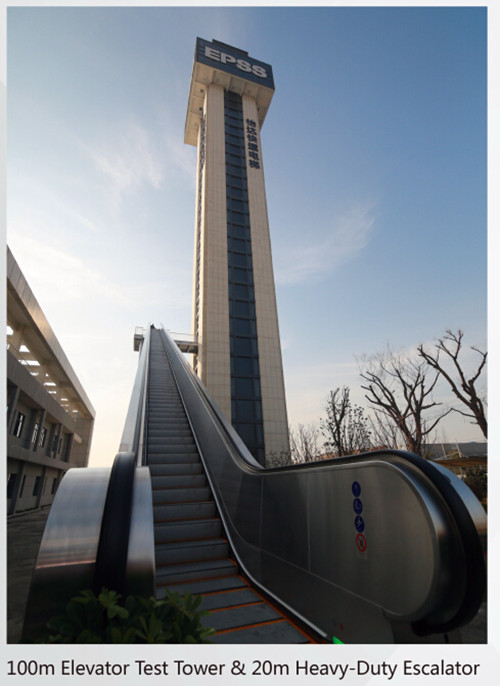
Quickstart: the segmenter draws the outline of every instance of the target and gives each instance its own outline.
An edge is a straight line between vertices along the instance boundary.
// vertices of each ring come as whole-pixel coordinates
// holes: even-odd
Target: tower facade
[[[285,393],[266,200],[260,131],[274,92],[274,82],[271,66],[249,57],[248,53],[214,40],[210,42],[197,38],[185,130],[185,142],[198,147],[193,298],[193,326],[199,345],[193,364],[196,372],[256,459],[264,465],[266,457],[289,450]]]

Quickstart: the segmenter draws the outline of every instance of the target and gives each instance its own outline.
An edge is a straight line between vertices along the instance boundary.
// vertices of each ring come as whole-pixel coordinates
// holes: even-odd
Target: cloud
[[[21,234],[17,231],[13,231],[9,238],[9,244],[18,263],[39,302],[66,303],[76,304],[85,301],[91,302],[95,298],[120,305],[127,305],[128,299],[122,288],[108,279],[101,273],[89,266],[80,258],[61,249]]]
[[[146,129],[135,121],[131,120],[118,126],[115,131],[102,145],[94,147],[84,144],[87,152],[99,171],[103,174],[107,182],[114,210],[118,212],[124,194],[139,189],[142,185],[147,184],[158,190],[163,186],[165,164],[163,149],[155,144]]]
[[[283,285],[302,283],[311,280],[319,280],[325,278],[342,264],[354,258],[368,245],[375,220],[369,207],[357,207],[340,217],[330,229],[326,238],[315,242],[314,235],[308,234],[307,242],[287,248],[280,248],[279,255],[276,264],[276,283]]]

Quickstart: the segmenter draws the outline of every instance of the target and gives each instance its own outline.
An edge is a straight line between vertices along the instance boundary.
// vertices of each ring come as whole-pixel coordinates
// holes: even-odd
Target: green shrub
[[[481,503],[485,506],[487,501],[487,473],[483,468],[478,467],[467,468],[464,481],[473,492]]]
[[[187,593],[181,598],[178,593],[167,592],[165,598],[161,600],[130,595],[124,599],[114,591],[103,589],[97,596],[92,590],[84,590],[69,601],[64,614],[53,618],[47,624],[47,634],[41,642],[50,643],[210,643],[209,637],[215,633],[214,629],[202,625],[201,618],[209,613],[198,609],[203,596],[193,596]]]

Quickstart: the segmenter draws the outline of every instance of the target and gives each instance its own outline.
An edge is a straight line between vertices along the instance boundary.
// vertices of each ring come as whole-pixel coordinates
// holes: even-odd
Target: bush
[[[485,506],[487,499],[487,472],[483,469],[479,467],[472,467],[467,469],[464,481],[476,496],[481,503]]]
[[[114,591],[103,589],[97,596],[92,590],[84,590],[69,601],[64,614],[53,618],[47,624],[47,634],[41,642],[48,643],[173,643],[210,643],[209,637],[215,633],[214,629],[202,625],[201,618],[210,612],[198,610],[203,596],[193,596],[187,593],[181,598],[178,593],[167,592],[165,598],[161,600],[130,595],[125,599]]]

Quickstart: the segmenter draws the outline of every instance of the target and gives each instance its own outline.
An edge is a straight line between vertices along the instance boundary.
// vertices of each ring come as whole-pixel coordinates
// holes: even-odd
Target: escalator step
[[[216,518],[216,509],[214,501],[207,501],[209,502],[180,503],[165,505],[160,505],[154,506],[154,519],[155,523],[187,520]]]
[[[169,445],[169,451],[176,454],[191,453],[196,451],[196,447],[193,441],[186,443],[177,443]],[[154,456],[156,454],[160,455],[166,452],[164,442],[156,445],[148,445],[148,455]]]
[[[310,640],[290,623],[285,620],[282,620],[262,625],[252,626],[217,634],[210,639],[217,644],[305,644],[310,643]],[[206,624],[210,626],[210,622],[213,616],[212,613],[206,620]]]
[[[188,475],[203,474],[203,468],[200,462],[180,462],[178,463],[149,465],[150,472],[153,477],[161,476],[180,475]]]
[[[204,594],[227,589],[244,588],[248,587],[247,582],[238,575],[206,579],[194,582],[186,583],[177,583],[169,586],[169,590],[176,591],[181,595],[188,591],[191,594]],[[164,594],[161,587],[161,580],[158,581],[159,586],[157,590],[157,597],[161,598]]]
[[[160,583],[168,585],[178,582],[183,583],[187,581],[197,581],[210,578],[224,577],[230,575],[236,575],[238,570],[236,564],[227,558],[226,559],[204,560],[200,562],[192,562],[168,565],[158,567],[156,571],[156,578]]]
[[[176,522],[171,524],[165,523],[159,524],[155,524],[154,528],[155,540],[156,543],[164,543],[172,541],[196,540],[221,537],[221,523],[219,519],[206,519],[208,520]]]
[[[199,541],[191,541],[177,542],[166,544],[156,546],[156,560],[158,565],[162,565],[207,559],[214,559],[223,558],[228,556],[229,548],[227,541],[221,538],[215,539],[206,539]]]
[[[254,624],[259,624],[276,620],[281,620],[282,616],[268,604],[260,600],[260,603],[236,607],[226,608],[212,612],[209,616],[202,619],[203,624],[213,627],[217,631],[240,628]]]
[[[167,503],[182,502],[193,502],[210,500],[211,495],[208,487],[203,487],[201,488],[167,489],[160,489],[153,492],[153,504],[158,505]]]
[[[183,475],[161,476],[156,476],[152,478],[152,486],[153,490],[160,489],[189,488],[203,487],[207,485],[206,475],[203,474],[199,475]]]
[[[160,453],[152,454],[148,454],[147,461],[148,465],[155,465],[185,463],[199,463],[200,460],[198,452],[193,451],[189,453],[180,453],[164,454]]]
[[[213,610],[262,601],[261,597],[250,588],[243,588],[241,589],[231,590],[214,593],[204,596],[199,609],[212,611]]]

